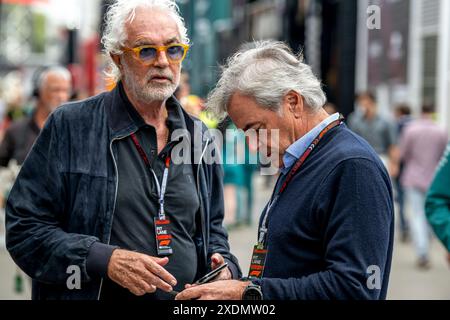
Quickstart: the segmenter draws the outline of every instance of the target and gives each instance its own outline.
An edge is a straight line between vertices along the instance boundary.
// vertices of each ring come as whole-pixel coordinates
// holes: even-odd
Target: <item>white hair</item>
[[[216,87],[210,94],[208,98],[207,107],[221,120],[226,114],[231,97],[237,92],[254,99],[262,107],[275,111],[280,112],[283,98],[289,91],[294,91],[301,95],[309,108],[314,112],[326,104],[326,97],[320,81],[313,73],[311,67],[305,64],[302,54],[296,56],[285,43],[276,41],[261,41],[245,44],[243,49],[230,58],[222,69],[221,77]]]
[[[72,81],[72,77],[70,71],[66,68],[62,66],[57,65],[55,66],[51,66],[45,69],[39,76],[37,80],[37,89],[41,91],[46,84],[47,79],[50,74],[55,75],[68,81]]]
[[[154,8],[167,11],[168,15],[174,19],[178,27],[179,34],[183,43],[188,44],[190,42],[184,20],[180,14],[179,8],[174,0],[116,0],[108,9],[105,20],[105,30],[101,41],[104,47],[105,54],[108,61],[108,67],[106,71],[107,76],[116,82],[120,80],[122,75],[110,56],[110,54],[121,54],[123,53],[121,49],[127,37],[125,26],[127,22],[131,22],[135,19],[136,9],[141,7]]]

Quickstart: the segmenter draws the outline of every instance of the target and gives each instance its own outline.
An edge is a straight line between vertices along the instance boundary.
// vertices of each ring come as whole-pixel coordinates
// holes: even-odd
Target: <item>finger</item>
[[[155,286],[148,283],[144,281],[142,281],[141,284],[142,288],[145,292],[146,293],[152,293],[156,292],[156,288],[157,289]]]
[[[158,264],[163,267],[163,266],[167,265],[168,261],[169,263],[169,258],[167,257],[161,258],[153,257],[153,261],[157,263]]]
[[[149,257],[146,264],[145,264],[147,269],[153,274],[157,276],[164,281],[169,284],[173,286],[177,285],[177,281],[174,276],[173,276],[166,270],[161,266],[151,259]]]
[[[230,280],[232,278],[231,275],[230,270],[229,272],[228,268],[225,268],[224,270],[220,272],[218,276],[213,280],[215,281],[226,280]]]
[[[202,290],[198,287],[193,287],[195,288],[190,288],[185,290],[177,295],[175,298],[175,300],[191,300],[200,298],[202,295]]]
[[[173,287],[158,277],[154,275],[149,272],[147,276],[147,282],[152,285],[162,290],[162,291],[169,292],[169,293],[173,291]]]
[[[147,284],[156,288],[158,288],[164,291],[169,292],[173,291],[173,287],[169,284],[162,280],[161,279],[146,268],[145,269],[139,270],[138,276],[140,281],[144,281]]]
[[[133,288],[129,288],[129,291],[136,296],[143,296],[145,294],[145,290],[141,288],[137,287],[131,287]]]
[[[212,255],[211,260],[211,265],[212,269],[216,269],[217,268],[223,264],[225,263],[223,256],[217,253],[216,253]]]
[[[137,274],[131,278],[131,282],[128,287],[129,291],[131,291],[134,295],[138,296],[142,296],[146,294],[147,293],[152,293],[156,291],[156,287],[150,283],[147,282],[141,277]]]

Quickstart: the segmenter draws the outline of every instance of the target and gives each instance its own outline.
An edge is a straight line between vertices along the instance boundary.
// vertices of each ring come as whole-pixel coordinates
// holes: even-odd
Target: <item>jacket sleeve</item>
[[[59,169],[60,146],[68,141],[60,141],[54,114],[51,115],[24,164],[12,189],[6,205],[6,242],[7,248],[16,264],[32,278],[38,281],[50,284],[64,284],[73,272],[69,274],[68,268],[78,267],[81,272],[81,281],[85,282],[90,280],[86,270],[86,259],[91,245],[100,239],[89,236],[78,234],[69,234],[63,230],[62,223],[64,219],[66,204],[66,191],[63,176]]]
[[[230,253],[230,249],[228,241],[228,235],[223,225],[224,213],[223,182],[223,170],[221,165],[214,164],[210,166],[211,168],[211,182],[210,213],[210,236],[208,250],[208,262],[214,253],[220,253],[228,263],[229,267],[234,279],[241,278],[242,274],[236,257]]]
[[[448,145],[446,153],[439,167],[436,175],[427,195],[426,204],[426,214],[429,222],[437,236],[450,253],[450,190],[449,186],[450,176],[450,145]]]
[[[264,299],[275,300],[341,300],[354,299],[358,300],[373,299],[384,299],[388,281],[391,263],[393,236],[393,209],[391,188],[388,176],[372,161],[363,159],[353,159],[345,161],[336,167],[321,186],[313,201],[316,208],[317,221],[321,221],[323,244],[323,270],[298,278],[283,279],[265,278],[254,281],[262,287]],[[378,276],[371,280],[370,275]]]

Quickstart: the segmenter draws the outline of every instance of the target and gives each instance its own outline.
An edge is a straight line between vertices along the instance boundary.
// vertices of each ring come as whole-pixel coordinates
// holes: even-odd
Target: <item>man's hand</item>
[[[113,252],[108,267],[108,277],[137,296],[142,296],[148,293],[154,293],[158,289],[168,292],[173,291],[172,286],[175,286],[177,282],[173,276],[163,268],[168,262],[169,258],[158,258],[134,252],[118,249]]]
[[[211,267],[213,271],[225,263],[225,261],[222,255],[217,253],[216,253],[212,255],[211,260]],[[219,274],[213,281],[227,280],[231,280],[232,276],[231,272],[228,267],[224,269],[223,269]]]
[[[211,260],[211,267],[213,271],[225,263],[223,256],[217,253],[216,253],[212,255]],[[230,280],[232,279],[232,275],[231,272],[227,266],[226,268],[221,271],[211,282],[217,281]],[[197,286],[197,284],[186,284],[185,287],[186,289],[195,286]]]
[[[389,162],[388,167],[388,172],[391,178],[397,178],[399,175],[399,168],[398,164],[391,162]]]
[[[397,178],[399,174],[400,167],[401,153],[400,148],[396,145],[391,145],[389,148],[388,152],[389,156],[388,165],[388,171],[389,175],[393,178]]]
[[[176,296],[175,300],[241,300],[246,287],[248,286],[249,282],[245,282],[234,280],[229,280],[227,281],[218,281],[197,286],[191,286],[180,293]]]

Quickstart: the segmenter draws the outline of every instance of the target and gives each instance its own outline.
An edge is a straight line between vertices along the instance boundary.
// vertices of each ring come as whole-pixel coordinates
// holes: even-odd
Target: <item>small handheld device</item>
[[[224,263],[219,267],[215,269],[209,273],[202,277],[202,278],[195,282],[195,284],[199,285],[207,283],[211,281],[216,277],[218,276],[220,272],[228,266],[228,263]]]

